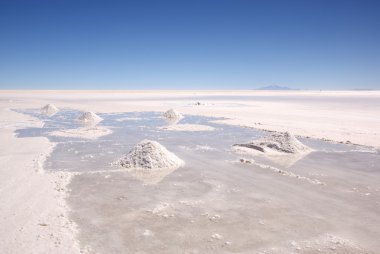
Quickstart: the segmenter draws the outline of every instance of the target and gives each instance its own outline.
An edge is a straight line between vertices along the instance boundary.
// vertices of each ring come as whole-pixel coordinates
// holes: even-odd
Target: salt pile
[[[163,116],[168,119],[179,119],[183,118],[183,115],[177,111],[172,109],[170,109],[164,113]]]
[[[48,104],[46,105],[40,109],[42,113],[46,115],[51,116],[58,112],[59,110],[55,105],[51,104]]]
[[[82,114],[78,119],[80,121],[84,123],[94,123],[102,121],[103,119],[96,114],[92,112],[86,112]]]
[[[243,144],[236,144],[233,146],[243,147],[252,149],[257,150],[261,152],[275,151],[276,152],[294,154],[306,153],[310,151],[310,148],[304,145],[294,136],[288,132],[282,133],[274,133],[261,139],[249,143]]]
[[[162,145],[155,141],[147,140],[143,140],[134,147],[124,158],[120,160],[120,165],[124,167],[129,168],[148,170],[173,169],[175,169],[185,164],[184,162],[174,154],[170,152]]]

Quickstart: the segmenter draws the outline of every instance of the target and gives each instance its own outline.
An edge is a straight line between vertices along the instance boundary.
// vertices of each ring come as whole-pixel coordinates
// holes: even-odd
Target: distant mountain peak
[[[263,87],[256,89],[259,90],[296,90],[288,87],[275,85],[270,85],[268,86]]]

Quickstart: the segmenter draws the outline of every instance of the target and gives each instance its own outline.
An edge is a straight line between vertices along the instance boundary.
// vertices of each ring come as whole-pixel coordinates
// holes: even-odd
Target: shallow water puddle
[[[262,156],[233,153],[230,148],[233,144],[246,142],[268,134],[255,129],[212,123],[219,118],[187,116],[179,123],[214,126],[214,131],[187,132],[162,130],[167,124],[159,113],[143,112],[99,114],[104,120],[97,125],[112,129],[112,133],[94,140],[49,136],[50,132],[63,129],[77,128],[82,125],[75,121],[81,112],[63,109],[52,117],[43,116],[34,110],[21,111],[37,117],[45,122],[44,128],[27,128],[16,131],[19,137],[45,136],[58,144],[45,164],[47,170],[77,172],[70,185],[69,205],[72,209],[72,218],[79,226],[81,243],[91,251],[99,253],[210,253],[232,252],[247,253],[275,248],[291,250],[308,247],[300,244],[306,242],[310,248],[320,248],[320,237],[329,234],[347,239],[370,251],[380,248],[377,240],[380,236],[380,155],[376,151],[355,145],[335,144],[309,139],[300,140],[315,150],[304,157],[275,159]],[[137,174],[112,164],[127,153],[132,147],[143,139],[156,140],[185,161],[186,165],[181,168],[157,174]],[[349,244],[337,246],[329,242],[335,248],[341,248],[347,253],[358,253],[357,247]]]

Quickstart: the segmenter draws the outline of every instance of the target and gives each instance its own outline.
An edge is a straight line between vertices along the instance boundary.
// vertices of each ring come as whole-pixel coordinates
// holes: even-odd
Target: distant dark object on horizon
[[[270,86],[263,87],[256,89],[259,90],[297,90],[299,89],[294,89],[287,87],[274,85],[270,85]]]
[[[353,89],[353,91],[376,91],[379,89],[375,89],[363,88],[355,88],[357,89]]]

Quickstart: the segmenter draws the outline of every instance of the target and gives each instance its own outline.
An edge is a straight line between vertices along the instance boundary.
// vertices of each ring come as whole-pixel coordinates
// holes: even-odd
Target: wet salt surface
[[[316,151],[298,159],[286,166],[265,157],[231,152],[231,145],[262,137],[268,133],[252,129],[213,123],[216,118],[187,116],[179,123],[200,124],[213,126],[215,131],[195,132],[175,132],[160,130],[166,123],[159,113],[141,112],[110,114],[99,114],[105,120],[98,124],[112,129],[113,133],[95,140],[47,136],[50,131],[83,126],[76,119],[81,112],[69,110],[62,110],[52,117],[46,117],[35,111],[22,111],[43,119],[45,123],[44,127],[17,130],[18,137],[45,136],[58,144],[46,163],[47,170],[77,172],[69,186],[71,190],[68,202],[72,210],[72,218],[79,226],[81,244],[91,252],[104,253],[253,253],[282,253],[275,250],[288,252],[301,250],[308,253],[314,253],[325,248],[333,253],[361,253],[361,249],[376,253],[380,246],[377,240],[380,236],[380,157],[377,151],[353,145],[335,144],[309,139],[299,139]],[[156,140],[186,162],[184,167],[153,176],[136,174],[111,164],[127,153],[141,139]],[[335,244],[335,236],[346,239],[348,243]],[[156,177],[155,185],[150,182],[150,177]],[[239,163],[241,158],[251,163]],[[313,179],[324,184],[314,184]],[[123,121],[130,118],[134,121]]]

